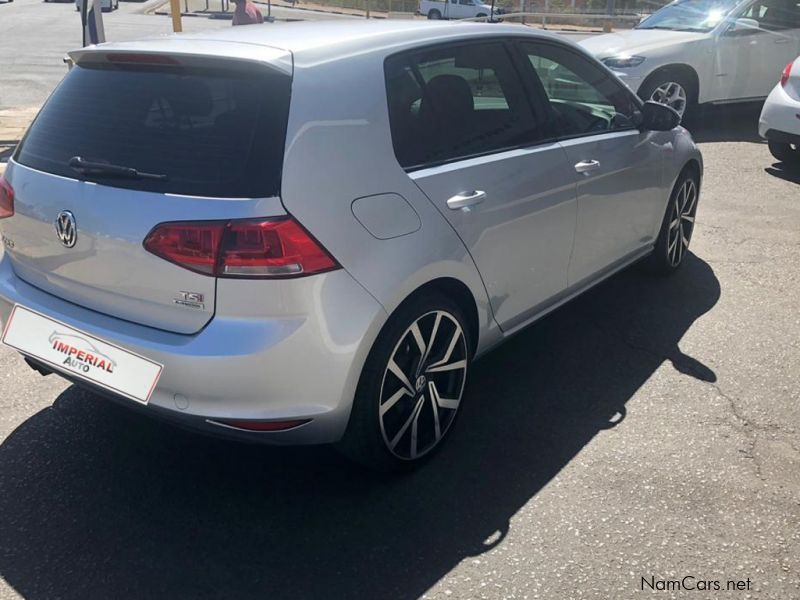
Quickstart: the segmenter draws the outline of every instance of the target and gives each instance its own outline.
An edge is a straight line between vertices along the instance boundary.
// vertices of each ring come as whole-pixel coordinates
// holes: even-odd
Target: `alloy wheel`
[[[452,424],[460,404],[466,379],[469,356],[465,336],[461,326],[453,315],[443,310],[435,310],[422,315],[406,330],[393,350],[383,376],[380,395],[379,416],[382,435],[387,448],[395,457],[405,460],[418,459],[436,447]]]
[[[678,112],[682,118],[684,114],[687,106],[687,94],[685,88],[680,84],[676,82],[665,82],[657,87],[653,92],[651,96],[651,100],[669,106]]]
[[[691,179],[686,179],[672,202],[667,238],[667,259],[672,267],[677,267],[682,261],[689,245],[694,226],[697,201],[697,188],[695,182]]]

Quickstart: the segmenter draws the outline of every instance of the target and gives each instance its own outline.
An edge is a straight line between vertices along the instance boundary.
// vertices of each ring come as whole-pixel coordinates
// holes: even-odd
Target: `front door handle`
[[[779,36],[774,41],[775,44],[786,44],[791,42],[792,40],[791,39],[787,37]]]
[[[448,208],[455,210],[472,206],[480,203],[484,201],[486,197],[485,191],[473,190],[474,191],[463,192],[452,197],[447,200],[447,204]]]
[[[581,173],[588,174],[593,171],[597,170],[600,166],[599,161],[595,160],[583,160],[574,165],[576,172]]]

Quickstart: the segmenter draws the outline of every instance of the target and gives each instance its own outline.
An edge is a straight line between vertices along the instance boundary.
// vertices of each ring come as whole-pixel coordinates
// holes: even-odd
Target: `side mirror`
[[[749,18],[737,18],[731,25],[725,34],[733,36],[750,35],[756,33],[760,30],[760,25],[757,20]]]
[[[647,101],[642,108],[641,113],[641,129],[652,131],[670,131],[679,125],[681,121],[681,117],[677,111],[666,105],[653,101]]]

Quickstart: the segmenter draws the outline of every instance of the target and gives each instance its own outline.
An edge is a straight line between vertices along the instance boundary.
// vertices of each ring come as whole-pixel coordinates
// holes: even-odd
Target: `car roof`
[[[186,34],[178,34],[132,42],[110,43],[90,47],[70,53],[75,61],[94,51],[174,53],[249,59],[275,63],[290,54],[296,64],[322,60],[328,62],[367,52],[381,52],[388,53],[435,42],[469,38],[505,36],[526,36],[553,39],[568,43],[563,37],[519,24],[378,19],[342,19],[326,21],[308,21],[252,25]]]

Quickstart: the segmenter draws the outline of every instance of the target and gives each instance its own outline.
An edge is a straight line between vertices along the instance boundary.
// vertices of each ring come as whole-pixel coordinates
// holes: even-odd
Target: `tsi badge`
[[[179,305],[197,309],[204,309],[204,296],[202,293],[183,291],[179,291],[178,296],[173,301],[174,303]]]

